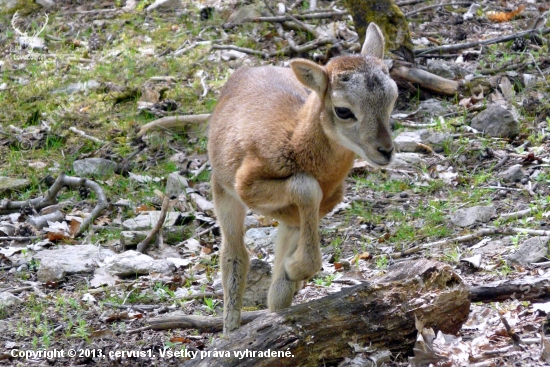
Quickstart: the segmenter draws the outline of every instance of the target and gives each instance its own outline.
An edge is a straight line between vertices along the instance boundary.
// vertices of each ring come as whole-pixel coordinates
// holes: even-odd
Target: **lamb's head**
[[[328,136],[354,152],[374,166],[384,166],[390,163],[395,151],[390,130],[390,116],[398,95],[397,86],[390,76],[387,68],[382,60],[384,52],[384,41],[381,30],[372,22],[368,29],[361,55],[337,57],[333,59],[324,67],[306,60],[299,59],[291,61],[291,66],[298,79],[309,88],[315,91],[323,103],[323,110],[321,114],[321,125]]]

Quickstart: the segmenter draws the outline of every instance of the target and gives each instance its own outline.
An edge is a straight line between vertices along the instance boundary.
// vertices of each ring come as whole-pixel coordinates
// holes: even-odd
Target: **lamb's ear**
[[[311,61],[304,59],[294,59],[290,61],[291,70],[292,69],[299,81],[307,87],[317,92],[319,96],[323,96],[326,90],[328,83],[328,77],[324,67],[317,64]]]
[[[384,38],[383,34],[378,26],[373,22],[371,22],[368,27],[366,32],[365,41],[362,48],[361,54],[373,56],[382,59],[384,55]]]

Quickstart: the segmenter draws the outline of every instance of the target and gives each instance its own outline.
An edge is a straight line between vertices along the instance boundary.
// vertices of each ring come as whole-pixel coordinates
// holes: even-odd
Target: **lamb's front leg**
[[[300,215],[300,233],[297,248],[291,255],[284,260],[284,265],[287,276],[291,280],[300,281],[309,279],[321,269],[322,263],[319,235],[319,211],[320,205],[323,195],[321,188],[317,180],[308,174],[302,173],[294,175],[290,183],[289,188],[290,199],[298,208]]]

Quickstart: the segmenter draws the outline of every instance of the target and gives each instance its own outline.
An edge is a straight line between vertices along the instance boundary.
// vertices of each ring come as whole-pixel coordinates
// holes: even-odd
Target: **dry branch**
[[[439,93],[447,95],[453,95],[458,92],[458,89],[460,85],[457,81],[449,80],[423,70],[415,68],[410,68],[403,65],[396,65],[389,71],[393,79],[403,79],[417,84],[426,89]]]
[[[412,262],[408,261],[391,267],[385,277],[345,289],[337,293],[274,313],[269,313],[258,317],[245,326],[219,340],[212,348],[230,352],[245,349],[256,351],[290,351],[294,357],[288,358],[230,358],[194,359],[185,366],[316,366],[323,363],[330,364],[351,354],[353,350],[348,343],[353,342],[362,345],[369,345],[374,349],[390,349],[393,353],[410,352],[416,337],[415,319],[421,320],[426,325],[448,333],[456,333],[468,316],[470,303],[468,288],[448,265],[424,259]],[[184,322],[178,317],[170,319],[162,318],[155,318],[151,328],[183,326],[205,328],[204,318],[196,317]],[[221,319],[217,319],[217,330],[221,329]]]
[[[504,280],[476,286],[470,287],[470,298],[472,302],[499,302],[512,299],[523,301],[547,300],[550,296],[550,273],[542,276],[525,276],[520,279],[510,280]]]
[[[450,45],[447,45],[418,50],[415,50],[415,55],[420,56],[434,52],[451,52],[465,49],[475,47],[481,45],[488,45],[492,44],[505,42],[529,35],[544,35],[550,33],[550,28],[545,28],[541,29],[535,29],[526,31],[518,32],[518,33],[506,36],[489,39],[475,41]]]
[[[403,251],[389,254],[389,257],[393,259],[398,259],[421,251],[425,249],[437,246],[441,246],[450,244],[467,242],[491,235],[508,235],[525,234],[535,236],[550,236],[550,230],[537,230],[522,228],[498,228],[490,227],[481,229],[473,233],[466,235],[437,241],[415,246]],[[508,217],[503,219],[509,219]],[[381,255],[374,258],[382,256]]]
[[[159,218],[155,226],[149,233],[146,238],[141,241],[137,246],[137,252],[144,253],[147,249],[150,243],[157,234],[161,230],[167,215],[167,213],[170,207],[170,198],[168,195],[164,195],[163,201]]]
[[[445,6],[465,5],[469,5],[468,6],[472,4],[472,0],[467,2],[459,2],[447,3],[443,3],[427,6],[413,10],[404,14],[405,17],[409,17],[412,15],[428,10]]]
[[[170,116],[161,118],[153,121],[143,126],[138,133],[136,137],[140,137],[148,132],[154,130],[168,130],[172,131],[182,129],[191,124],[200,124],[206,122],[210,116],[210,114],[200,114],[198,115],[190,115]]]
[[[269,23],[278,22],[284,22],[290,19],[285,14],[280,16],[260,17],[256,17],[245,19],[239,23],[227,23],[222,26],[226,29],[231,28],[243,23],[252,22],[271,22]],[[330,19],[340,18],[344,16],[348,15],[348,13],[344,11],[341,12],[337,11],[327,12],[298,15],[293,16],[299,20],[323,19],[332,18]]]
[[[0,214],[4,214],[11,213],[27,206],[34,207],[37,211],[47,206],[53,205],[57,203],[56,196],[63,187],[69,187],[73,189],[81,187],[85,187],[93,191],[96,195],[97,199],[97,203],[89,216],[84,219],[80,227],[73,237],[79,237],[97,218],[103,210],[107,208],[109,204],[102,188],[94,181],[83,178],[66,176],[62,172],[44,196],[24,201],[2,201],[0,204]]]

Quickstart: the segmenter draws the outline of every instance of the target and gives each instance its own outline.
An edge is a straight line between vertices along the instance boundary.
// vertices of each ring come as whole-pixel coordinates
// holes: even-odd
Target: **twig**
[[[464,2],[448,3],[444,3],[433,5],[427,6],[413,10],[404,14],[406,18],[417,13],[423,12],[423,11],[435,8],[437,8],[445,6],[466,5],[471,5],[473,1],[468,1],[470,2]]]
[[[508,161],[510,157],[509,155],[506,155],[502,157],[497,164],[490,169],[489,172],[493,172],[499,169]]]
[[[426,0],[408,0],[406,1],[396,2],[396,4],[398,7],[410,5],[414,5],[420,3],[426,2]]]
[[[541,70],[533,55],[532,54],[528,52],[527,54],[530,56],[538,72],[539,72],[547,87],[549,86],[548,82],[546,81],[546,77],[542,71]]]
[[[212,46],[212,49],[227,50],[233,50],[253,55],[261,56],[263,58],[267,59],[271,57],[269,53],[261,51],[254,50],[249,48],[245,48],[232,45],[216,45],[216,44]]]
[[[415,50],[415,55],[420,56],[428,53],[437,52],[451,52],[465,49],[475,47],[479,45],[486,45],[505,42],[519,38],[528,35],[532,35],[536,34],[543,35],[550,33],[550,28],[545,28],[541,29],[537,29],[519,32],[511,35],[482,40],[475,41],[450,45],[446,45],[424,49],[419,50]]]
[[[27,241],[31,240],[40,239],[43,237],[41,236],[30,236],[26,237],[22,236],[2,236],[1,238],[0,236],[0,241]]]
[[[73,189],[81,187],[85,187],[93,191],[96,195],[97,199],[97,203],[90,215],[85,218],[73,237],[78,237],[93,223],[103,210],[107,208],[109,204],[102,188],[96,182],[84,178],[67,176],[62,172],[44,196],[24,201],[14,201],[16,202],[6,201],[0,202],[0,214],[4,214],[12,212],[26,206],[31,206],[38,210],[57,203],[56,197],[59,191],[64,187],[69,187]]]
[[[537,207],[532,207],[534,208],[531,208],[515,212],[502,214],[500,215],[499,219],[506,220],[523,218],[529,215],[534,214],[540,211],[541,210]]]
[[[209,163],[208,159],[193,175],[191,178],[191,180],[195,180],[206,168]]]
[[[205,75],[201,76],[200,79],[201,84],[203,88],[203,92],[201,96],[202,97],[204,98],[208,93],[209,90],[207,85],[206,82],[206,78],[207,76],[205,72]]]
[[[138,132],[137,137],[140,137],[151,130],[171,130],[177,127],[182,128],[190,124],[198,124],[206,122],[210,116],[210,114],[200,114],[198,115],[188,115],[170,116],[161,118],[153,121],[141,127],[140,131]]]
[[[329,18],[342,17],[348,15],[348,12],[344,11],[335,11],[331,12],[316,13],[310,14],[296,15],[295,17],[300,20],[321,19]],[[283,22],[287,20],[286,14],[281,16],[261,17],[256,17],[245,19],[238,24],[234,23],[227,23],[223,25],[223,28],[230,28],[234,27],[243,23],[252,22]]]
[[[398,124],[404,127],[415,128],[421,128],[434,127],[438,125],[435,123],[417,124],[418,123],[408,122],[398,122]]]
[[[208,332],[214,332],[221,331],[223,327],[223,317],[202,316],[194,315],[185,315],[182,311],[177,311],[170,314],[150,319],[149,321],[151,329],[155,330],[178,329],[176,328],[187,329],[197,329]],[[241,318],[241,325],[244,325],[268,313],[268,310],[258,310],[260,311],[243,312]],[[128,331],[129,334],[132,331]]]
[[[473,233],[466,235],[448,239],[445,239],[416,246],[410,248],[401,252],[395,252],[389,255],[391,258],[396,259],[415,253],[428,248],[454,243],[461,243],[487,236],[496,235],[505,235],[526,234],[534,236],[550,236],[550,230],[536,230],[521,228],[497,228],[491,227],[489,228],[485,228]],[[378,255],[373,258],[379,258],[382,255]]]
[[[212,298],[223,298],[223,291],[219,290],[221,291],[213,292],[202,292],[185,296],[180,299],[184,300],[191,300],[195,299]]]
[[[205,234],[218,227],[219,226],[218,224],[214,224],[208,228],[192,236],[187,239],[176,245],[174,246],[176,247],[180,247],[185,246],[185,245],[189,240],[194,239],[200,237]]]
[[[170,207],[170,198],[168,195],[164,195],[162,206],[159,218],[155,226],[149,233],[147,237],[137,245],[137,251],[141,253],[145,252],[153,238],[155,237],[162,227],[166,218],[168,210]]]
[[[505,328],[507,332],[508,336],[512,337],[510,338],[515,342],[513,343],[517,345],[519,344],[523,344],[523,343],[520,337],[510,326],[506,319],[500,314],[499,313],[499,317]]]
[[[104,144],[106,142],[100,139],[89,135],[73,126],[72,126],[68,129],[71,131],[87,139],[97,143]]]

